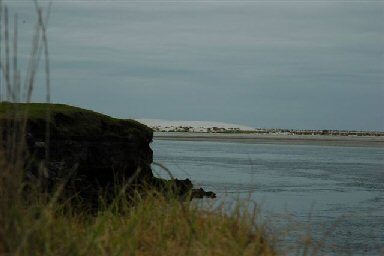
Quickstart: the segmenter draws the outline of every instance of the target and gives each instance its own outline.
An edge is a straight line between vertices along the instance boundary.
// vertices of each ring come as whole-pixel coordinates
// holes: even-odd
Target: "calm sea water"
[[[259,204],[265,218],[274,225],[275,232],[281,237],[281,246],[288,248],[299,245],[303,236],[312,235],[314,243],[321,243],[321,253],[327,255],[384,255],[384,147],[347,147],[304,145],[260,144],[195,141],[171,141],[155,139],[152,145],[154,153],[154,161],[161,163],[170,169],[174,177],[182,179],[189,178],[198,186],[216,192],[219,197],[215,201],[228,203],[239,198],[249,198]],[[165,172],[154,165],[155,174],[161,177],[168,177]],[[282,235],[287,228],[289,235]]]

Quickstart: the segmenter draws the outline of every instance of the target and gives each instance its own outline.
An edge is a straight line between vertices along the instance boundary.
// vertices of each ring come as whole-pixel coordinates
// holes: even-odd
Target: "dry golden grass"
[[[119,199],[119,206],[106,207],[94,215],[82,213],[78,211],[62,210],[63,203],[52,203],[42,200],[29,200],[27,205],[21,198],[18,203],[11,206],[6,198],[6,194],[2,193],[0,200],[0,253],[5,253],[13,255],[276,255],[275,251],[268,239],[268,235],[262,226],[256,224],[254,216],[247,213],[240,208],[228,215],[220,207],[215,210],[204,210],[195,204],[164,197],[160,194],[152,193],[144,198],[138,199],[134,204]]]

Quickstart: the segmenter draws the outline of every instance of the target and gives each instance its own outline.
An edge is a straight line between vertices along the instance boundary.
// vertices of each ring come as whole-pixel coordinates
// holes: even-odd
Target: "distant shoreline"
[[[245,134],[207,133],[193,133],[171,132],[154,132],[154,139],[157,140],[191,141],[209,141],[233,143],[267,144],[281,144],[304,145],[342,146],[363,147],[384,147],[384,137],[380,136],[346,136],[324,135],[287,135],[277,134],[279,135],[271,134]]]

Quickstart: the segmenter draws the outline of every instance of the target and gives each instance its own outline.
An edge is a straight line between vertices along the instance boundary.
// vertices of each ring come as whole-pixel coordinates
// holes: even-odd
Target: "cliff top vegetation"
[[[0,124],[5,122],[5,120],[24,120],[26,116],[29,124],[35,130],[40,130],[41,133],[45,133],[46,122],[49,122],[51,136],[60,137],[74,136],[88,138],[88,137],[107,136],[112,137],[116,136],[121,137],[128,137],[132,135],[138,135],[142,138],[151,141],[153,132],[152,129],[132,119],[121,119],[113,118],[109,116],[88,110],[63,104],[31,103],[18,103],[2,102],[0,105]]]

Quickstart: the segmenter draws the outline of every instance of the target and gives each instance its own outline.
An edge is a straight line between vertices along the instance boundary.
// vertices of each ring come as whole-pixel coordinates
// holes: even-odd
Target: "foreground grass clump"
[[[0,199],[0,254],[8,253],[12,255],[275,255],[273,248],[267,241],[265,232],[262,227],[256,225],[253,215],[241,214],[240,208],[228,217],[221,210],[205,211],[192,203],[169,199],[158,194],[147,196],[133,205],[126,202],[118,207],[107,207],[93,215],[66,210],[60,210],[63,205],[57,204],[43,204],[35,202],[23,206],[21,200],[13,206],[6,204],[6,200]]]

